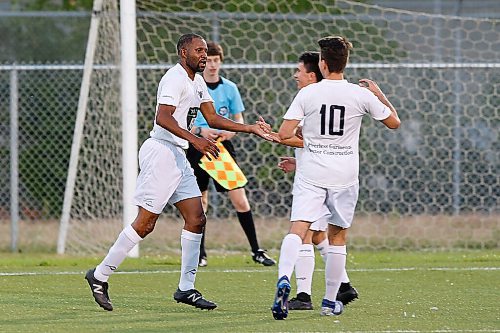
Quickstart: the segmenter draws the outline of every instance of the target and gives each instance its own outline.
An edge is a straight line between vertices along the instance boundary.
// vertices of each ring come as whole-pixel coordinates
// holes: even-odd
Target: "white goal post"
[[[136,18],[135,1],[120,0],[121,62],[120,70],[121,76],[120,82],[122,119],[123,193],[123,226],[130,225],[137,214],[137,207],[131,203],[138,170],[137,155],[138,138],[137,133],[137,103],[136,42]],[[103,0],[95,0],[94,3],[85,58],[85,62],[76,119],[66,185],[57,246],[57,254],[65,253],[67,236],[70,218],[70,214],[74,193],[84,122],[87,109],[95,52],[98,41],[98,32],[100,20],[102,14]],[[129,253],[129,257],[138,257],[140,252],[137,244]]]

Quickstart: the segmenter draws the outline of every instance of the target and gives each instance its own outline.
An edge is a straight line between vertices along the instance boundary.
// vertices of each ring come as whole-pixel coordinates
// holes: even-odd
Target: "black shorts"
[[[209,182],[212,177],[204,170],[198,164],[200,160],[203,156],[203,154],[197,150],[189,143],[189,147],[187,151],[186,156],[192,167],[194,171],[200,191],[203,192],[208,189]],[[233,145],[228,139],[222,142],[223,145],[236,162],[236,153]],[[215,189],[216,187],[217,192],[226,192],[230,191],[223,187],[216,181],[214,181]]]

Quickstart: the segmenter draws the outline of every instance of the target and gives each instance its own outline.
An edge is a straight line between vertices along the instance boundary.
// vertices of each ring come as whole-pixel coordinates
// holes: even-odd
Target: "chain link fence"
[[[399,111],[404,126],[396,132],[387,131],[373,121],[364,120],[360,144],[360,194],[351,242],[357,248],[498,247],[500,239],[499,189],[500,159],[499,129],[500,39],[498,20],[460,18],[392,10],[346,1],[336,1],[335,5],[313,3],[307,14],[284,3],[272,13],[255,7],[215,1],[218,11],[187,6],[180,8],[154,0],[138,2],[138,41],[139,137],[141,142],[147,137],[152,125],[157,84],[166,69],[176,61],[175,44],[179,35],[193,29],[222,44],[227,55],[223,75],[238,84],[246,107],[245,116],[250,123],[262,114],[277,130],[283,114],[297,91],[292,76],[298,56],[303,51],[316,49],[315,41],[326,34],[344,34],[356,44],[346,74],[352,83],[365,76],[375,79]],[[0,65],[0,226],[7,230],[12,213],[12,202],[17,202],[22,227],[44,224],[55,234],[61,211],[82,73],[82,66],[36,65]],[[81,253],[95,235],[96,225],[111,225],[100,232],[90,251],[105,251],[121,228],[121,139],[118,103],[110,97],[102,77],[118,77],[119,71],[111,69],[94,84],[90,97],[94,106],[88,112],[75,198],[71,236],[74,252]],[[290,209],[292,176],[283,174],[276,166],[279,157],[294,154],[292,149],[261,141],[249,135],[237,135],[234,140],[241,167],[249,180],[247,191],[254,212],[261,241],[266,247],[277,247],[286,229]],[[207,245],[215,247],[240,248],[241,233],[231,225],[234,211],[227,197],[211,191]],[[166,246],[177,247],[179,216],[173,208],[167,208],[159,232],[144,242],[144,248],[153,251]],[[12,196],[15,185],[11,161],[13,154],[18,154],[18,198]],[[108,41],[119,32],[100,30],[100,38]],[[11,128],[11,118],[18,114],[18,132]],[[55,238],[49,235],[45,245],[55,249]],[[22,236],[34,238],[26,242],[36,243],[36,232]],[[17,94],[17,108],[12,107],[12,93]],[[2,247],[8,248],[8,237],[3,236]]]

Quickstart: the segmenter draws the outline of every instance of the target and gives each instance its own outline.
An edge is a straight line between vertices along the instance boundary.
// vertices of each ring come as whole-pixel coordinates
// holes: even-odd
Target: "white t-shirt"
[[[197,115],[200,109],[200,104],[206,102],[213,102],[208,92],[206,84],[202,76],[196,74],[194,80],[190,79],[186,71],[180,64],[177,64],[166,72],[160,81],[157,93],[157,103],[153,130],[149,133],[151,137],[157,139],[167,141],[184,149],[188,149],[188,141],[176,136],[156,123],[156,115],[160,104],[175,106],[176,108],[173,115],[181,128],[190,130]]]
[[[304,146],[297,161],[297,175],[305,181],[316,186],[332,188],[346,188],[358,182],[359,164],[358,146],[360,129],[363,115],[368,114],[376,120],[384,120],[391,115],[390,109],[378,100],[376,96],[367,89],[343,80],[332,80],[324,79],[318,83],[311,84],[301,89],[296,96],[285,115],[284,119],[303,120],[302,132],[304,139]]]

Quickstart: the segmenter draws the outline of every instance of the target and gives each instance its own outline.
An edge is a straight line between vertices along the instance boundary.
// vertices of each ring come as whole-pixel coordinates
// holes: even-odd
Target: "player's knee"
[[[153,231],[156,223],[156,219],[146,219],[138,220],[136,219],[132,225],[134,229],[141,238],[145,237]]]
[[[233,199],[232,202],[232,203],[236,211],[241,212],[246,212],[250,210],[250,206],[248,201],[246,197],[244,197],[242,198]]]
[[[189,218],[186,220],[186,224],[196,229],[200,229],[201,230],[206,224],[206,216],[204,212],[201,212],[197,214],[194,214]]]
[[[311,238],[312,238],[312,243],[317,245],[324,241],[327,237],[325,232],[314,232]]]

